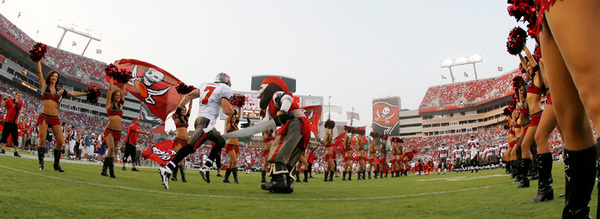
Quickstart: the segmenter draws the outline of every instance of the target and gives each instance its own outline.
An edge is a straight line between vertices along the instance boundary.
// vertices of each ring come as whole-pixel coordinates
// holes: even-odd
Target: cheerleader
[[[39,169],[44,170],[44,155],[46,152],[46,136],[49,129],[51,130],[56,139],[56,144],[54,152],[54,171],[64,172],[64,169],[60,165],[60,157],[63,152],[64,137],[60,121],[58,117],[59,102],[61,98],[70,97],[78,97],[85,96],[87,93],[77,92],[69,92],[63,89],[58,89],[59,79],[59,73],[53,70],[48,73],[45,78],[43,76],[41,62],[38,59],[37,64],[37,71],[40,84],[40,89],[42,92],[42,109],[38,118],[38,134],[40,139],[38,146],[38,153],[43,156],[38,156],[39,162]]]
[[[350,138],[352,137],[351,131],[349,129],[349,133],[345,134],[344,143],[343,141],[344,157],[344,165],[343,176],[342,181],[347,181],[345,180],[351,181],[352,171],[352,161],[351,163],[352,155],[352,149],[351,142]],[[346,178],[347,173],[348,174],[348,178],[346,180]]]
[[[325,146],[326,151],[324,160],[327,162],[327,167],[324,174],[324,180],[325,182],[329,181],[333,181],[333,179],[335,168],[334,158],[332,141],[333,131],[333,127],[335,127],[335,123],[333,123],[333,126],[330,126],[333,121],[329,120],[326,123],[327,126],[325,135],[323,143]]]
[[[237,160],[239,153],[239,142],[238,138],[228,138],[226,145],[226,152],[229,157],[229,165],[224,178],[223,183],[230,183],[229,178],[230,175],[233,175],[234,183],[238,184],[239,183],[237,175]],[[234,113],[227,118],[225,126],[226,126],[226,131],[229,132],[235,131],[239,129],[238,127],[239,119],[241,116],[241,108],[237,108],[239,109],[234,109]],[[251,163],[248,162],[247,169]]]
[[[107,150],[104,160],[101,175],[104,176],[109,176],[107,173],[107,169],[109,169],[110,176],[112,178],[116,178],[114,171],[114,163],[115,149],[120,142],[121,139],[122,119],[123,112],[122,109],[124,105],[124,98],[126,94],[126,89],[127,83],[123,83],[121,90],[117,88],[113,90],[113,79],[114,78],[110,77],[110,82],[109,89],[106,100],[106,108],[107,112],[108,122],[104,131],[103,136],[104,134]]]
[[[541,202],[553,199],[553,189],[551,185],[553,181],[551,173],[553,160],[551,150],[549,139],[551,133],[556,128],[561,131],[560,127],[558,125],[554,111],[554,106],[553,106],[550,92],[546,92],[546,104],[537,130],[535,134],[535,139],[537,146],[538,154],[539,177],[537,194],[532,202]],[[540,75],[541,76],[545,75],[541,58],[539,63],[541,68]],[[544,84],[548,83],[546,77],[542,77]]]
[[[376,140],[375,138],[379,135],[376,133],[371,133],[372,139],[370,143],[369,144],[368,159],[369,163],[368,174],[368,179],[371,179],[371,174],[373,171],[374,178],[377,179],[377,176],[379,171],[379,167],[380,166],[376,165],[376,160],[377,158],[375,146],[376,142]]]
[[[600,83],[600,63],[596,62],[600,54],[600,45],[596,42],[600,37],[600,8],[598,1],[556,1],[535,1],[538,12],[536,27],[544,61],[544,67],[550,91],[560,91],[552,93],[552,102],[558,123],[561,128],[565,144],[566,188],[565,207],[563,211],[563,218],[588,218],[590,197],[593,189],[596,172],[595,168],[597,156],[596,144],[600,144],[600,139],[595,140],[589,120],[600,125],[600,107],[597,88]],[[596,125],[596,133],[600,133],[600,126]]]
[[[176,129],[176,135],[173,141],[173,145],[176,152],[184,146],[188,143],[188,132],[190,112],[192,107],[192,102],[190,101],[187,109],[182,107],[179,113],[173,113],[172,116]],[[173,172],[171,179],[173,181],[178,181],[177,176],[178,169],[181,176],[181,182],[187,182],[185,175],[185,161],[183,160],[178,163]]]

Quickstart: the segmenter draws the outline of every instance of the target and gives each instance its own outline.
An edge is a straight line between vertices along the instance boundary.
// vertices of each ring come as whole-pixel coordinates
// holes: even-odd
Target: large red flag
[[[172,140],[168,140],[156,144],[152,146],[147,148],[142,154],[143,158],[150,159],[156,162],[160,165],[164,166],[175,156],[176,152],[174,149]]]
[[[319,105],[316,105],[312,106],[306,106],[302,108],[302,110],[305,114],[307,118],[307,119],[310,123],[310,128],[312,133],[313,132],[317,136],[319,132],[318,127],[321,117],[322,111],[322,107]]]
[[[114,63],[118,68],[130,70],[132,73],[133,79],[128,82],[127,91],[147,105],[152,114],[165,121],[168,114],[176,109],[178,103],[179,95],[175,88],[175,86],[181,81],[168,72],[160,68],[149,63],[133,59],[121,59]],[[115,86],[120,87],[121,85],[115,82]],[[106,77],[106,81],[109,82],[110,78]]]

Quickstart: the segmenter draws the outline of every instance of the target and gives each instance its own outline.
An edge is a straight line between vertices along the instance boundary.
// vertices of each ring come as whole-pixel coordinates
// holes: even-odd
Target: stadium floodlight
[[[460,57],[452,59],[447,59],[440,62],[440,67],[443,68],[448,68],[450,72],[451,80],[452,78],[452,83],[455,83],[455,78],[453,77],[453,73],[451,67],[454,66],[464,65],[468,64],[472,64],[474,68],[475,78],[477,80],[478,80],[478,76],[476,70],[475,63],[482,62],[483,60],[482,56],[479,54],[475,54],[475,55]]]
[[[85,55],[84,54],[88,47],[92,39],[97,41],[101,41],[102,35],[102,34],[92,31],[91,29],[80,27],[75,24],[59,20],[58,23],[57,27],[63,29],[64,31],[62,36],[61,37],[57,46],[57,48],[59,48],[66,33],[68,32],[72,32],[80,35],[85,37],[89,39],[81,55]]]

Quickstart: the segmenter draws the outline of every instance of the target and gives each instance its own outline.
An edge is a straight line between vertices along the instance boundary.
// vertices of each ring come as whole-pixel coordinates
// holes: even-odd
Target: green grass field
[[[171,182],[169,191],[163,188],[157,170],[153,168],[140,168],[141,172],[122,171],[119,164],[115,167],[117,179],[100,176],[101,165],[87,165],[63,162],[62,166],[67,172],[61,173],[52,170],[52,162],[46,159],[46,171],[37,170],[37,160],[0,155],[0,218],[173,218],[302,218],[532,218],[559,218],[565,201],[557,195],[564,192],[564,176],[562,163],[555,163],[553,172],[554,178],[555,200],[543,203],[530,203],[537,191],[537,181],[533,181],[530,188],[518,189],[503,169],[487,170],[476,173],[449,173],[445,175],[414,176],[366,180],[343,181],[339,178],[334,178],[334,182],[322,182],[322,175],[317,175],[307,183],[294,183],[294,194],[271,194],[260,189],[260,173],[239,174],[240,184],[224,184],[222,179],[211,174],[213,182],[208,184],[202,180],[197,170],[187,170],[188,183]],[[591,206],[595,216],[597,192],[593,192]]]

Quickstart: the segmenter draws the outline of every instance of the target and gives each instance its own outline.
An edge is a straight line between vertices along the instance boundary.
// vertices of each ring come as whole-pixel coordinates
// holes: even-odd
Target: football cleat
[[[209,174],[210,172],[210,168],[206,166],[205,166],[201,168],[200,168],[199,172],[205,182],[210,183],[210,178]]]
[[[162,183],[165,188],[165,189],[169,189],[169,180],[170,176],[172,173],[171,169],[167,167],[163,166],[160,166],[158,170],[161,177]]]

